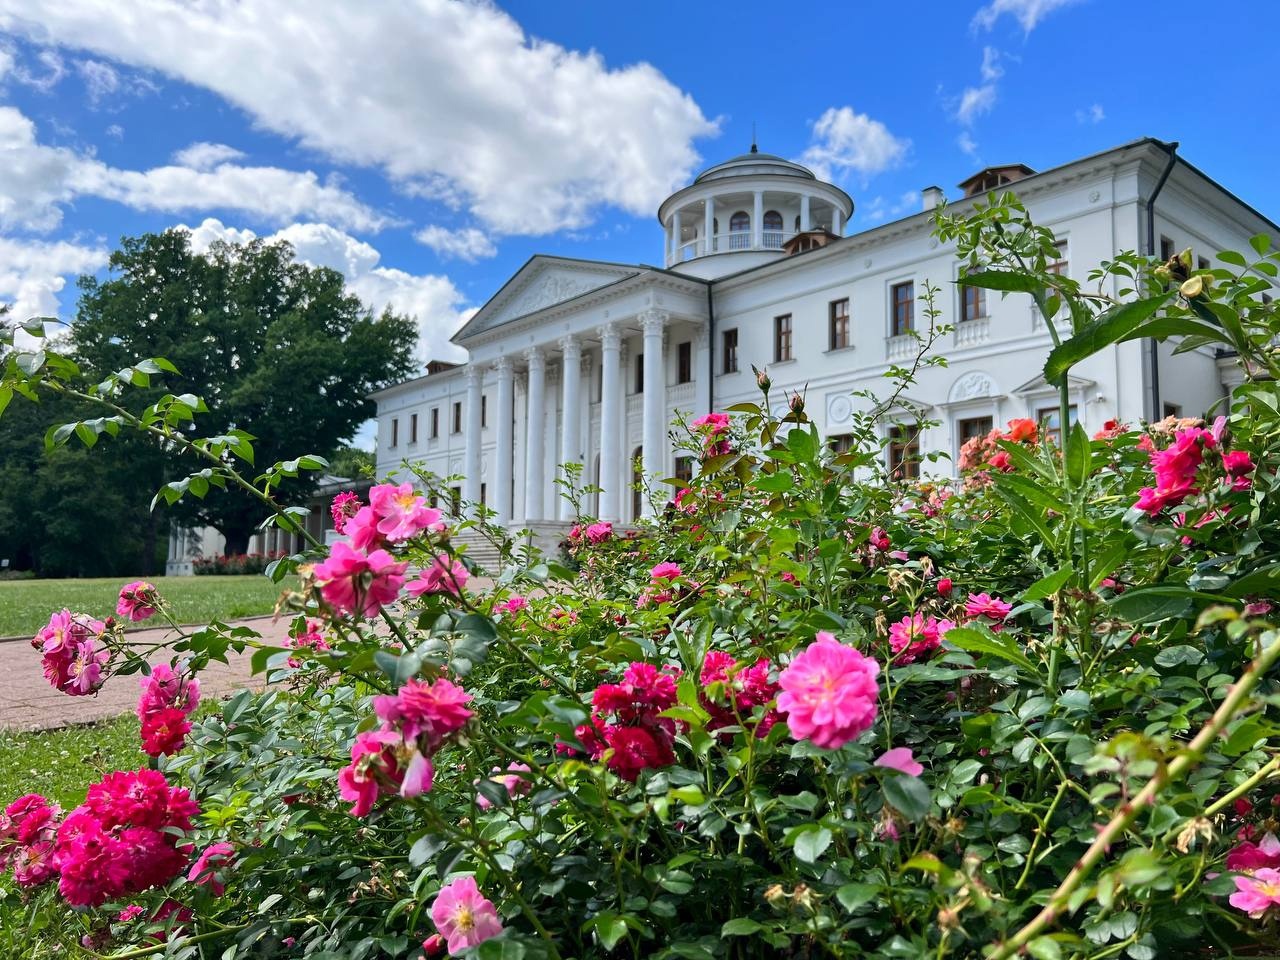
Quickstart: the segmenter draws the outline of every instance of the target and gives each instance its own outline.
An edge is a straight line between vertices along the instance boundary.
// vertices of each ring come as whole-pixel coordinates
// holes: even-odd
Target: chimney
[[[943,203],[945,199],[945,195],[942,189],[936,186],[930,186],[922,189],[922,210],[927,211],[935,209]]]

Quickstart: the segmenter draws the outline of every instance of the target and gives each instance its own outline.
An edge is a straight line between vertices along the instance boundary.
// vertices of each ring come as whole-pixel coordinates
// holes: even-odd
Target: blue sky
[[[955,196],[955,184],[985,164],[1020,161],[1041,169],[1145,135],[1178,140],[1184,156],[1272,218],[1280,218],[1280,188],[1272,168],[1280,142],[1270,90],[1280,4],[1249,2],[1131,4],[1105,0],[951,0],[929,3],[646,3],[516,0],[497,6],[437,0],[181,3],[170,0],[0,0],[0,298],[21,313],[74,314],[74,275],[99,271],[120,236],[187,224],[198,243],[251,234],[288,237],[305,259],[344,270],[356,291],[377,309],[388,303],[419,318],[425,355],[448,356],[447,336],[534,252],[634,262],[660,262],[656,204],[700,168],[746,150],[754,121],[762,150],[809,163],[855,197],[854,231],[918,209],[918,189],[936,183]]]

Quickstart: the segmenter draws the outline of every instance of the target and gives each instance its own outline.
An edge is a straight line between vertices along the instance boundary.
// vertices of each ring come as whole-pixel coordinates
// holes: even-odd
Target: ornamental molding
[[[957,378],[950,389],[948,396],[948,403],[954,404],[972,400],[991,398],[997,396],[999,392],[994,380],[987,373],[980,371],[971,371]]]

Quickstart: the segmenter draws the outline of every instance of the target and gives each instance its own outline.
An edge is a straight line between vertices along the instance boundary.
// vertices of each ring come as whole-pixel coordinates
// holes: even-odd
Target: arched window
[[[763,235],[763,245],[767,248],[782,248],[783,216],[776,210],[770,210],[765,212],[762,219]]]
[[[643,483],[644,479],[642,461],[643,448],[637,445],[632,454],[632,521],[640,520],[642,512],[643,492]]]
[[[730,249],[747,249],[750,245],[750,215],[744,211],[738,211],[733,214],[730,220]]]

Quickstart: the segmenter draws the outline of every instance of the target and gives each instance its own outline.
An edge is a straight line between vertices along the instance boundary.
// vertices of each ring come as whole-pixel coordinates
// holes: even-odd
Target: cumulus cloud
[[[69,278],[99,269],[108,261],[108,251],[100,246],[87,246],[63,241],[53,242],[25,240],[0,236],[0,303],[11,305],[10,318],[24,320],[34,316],[59,316],[62,308],[61,295]]]
[[[895,137],[882,122],[856,112],[848,106],[829,109],[813,124],[811,143],[799,161],[811,168],[820,179],[831,180],[839,175],[852,171],[867,177],[899,165],[905,158],[911,146],[909,139]]]
[[[1053,11],[1071,4],[1078,0],[993,0],[978,10],[973,19],[972,26],[976,29],[991,30],[1002,16],[1009,15],[1017,20],[1025,33],[1030,33],[1043,18]]]
[[[442,257],[459,259],[469,262],[473,262],[496,255],[497,248],[487,235],[475,228],[465,228],[452,230],[436,225],[430,225],[416,232],[414,236],[417,241],[433,250]]]
[[[213,91],[249,114],[257,124],[343,163],[377,168],[408,190],[456,196],[488,230],[512,234],[536,234],[584,226],[604,204],[637,214],[650,214],[664,197],[687,181],[699,159],[692,142],[717,130],[693,100],[647,63],[611,68],[597,52],[579,52],[527,36],[515,20],[494,5],[435,0],[406,4],[352,4],[343,0],[319,0],[292,11],[271,0],[195,5],[174,0],[143,0],[125,5],[111,0],[0,0],[0,29],[155,71]]]
[[[299,172],[273,167],[252,167],[221,163],[208,170],[173,164],[141,171],[113,168],[90,156],[62,147],[39,144],[34,124],[14,107],[0,107],[0,227],[47,231],[59,225],[62,205],[79,196],[94,196],[122,203],[135,209],[174,212],[197,210],[236,210],[272,224],[304,217],[315,217],[356,229],[378,230],[392,221],[364,204],[334,181],[323,182],[313,171]]]
[[[292,245],[299,259],[312,265],[328,267],[343,273],[350,290],[377,313],[389,306],[393,311],[415,317],[419,327],[419,355],[422,360],[434,358],[453,360],[465,360],[465,352],[449,343],[449,338],[476,310],[464,307],[465,298],[446,275],[413,274],[400,269],[381,265],[381,253],[371,245],[327,223],[294,223],[264,238],[268,241],[285,240]],[[193,249],[204,252],[214,241],[243,242],[256,238],[253,230],[232,228],[216,218],[207,218],[195,226],[178,226],[191,234]]]
[[[1102,122],[1105,118],[1105,113],[1103,107],[1099,104],[1095,103],[1086,109],[1080,109],[1076,110],[1075,115],[1076,119],[1079,124],[1096,124]]]
[[[219,165],[244,158],[245,154],[241,151],[225,144],[205,142],[201,141],[192,144],[174,153],[173,159],[176,164],[198,170],[207,170]]]

